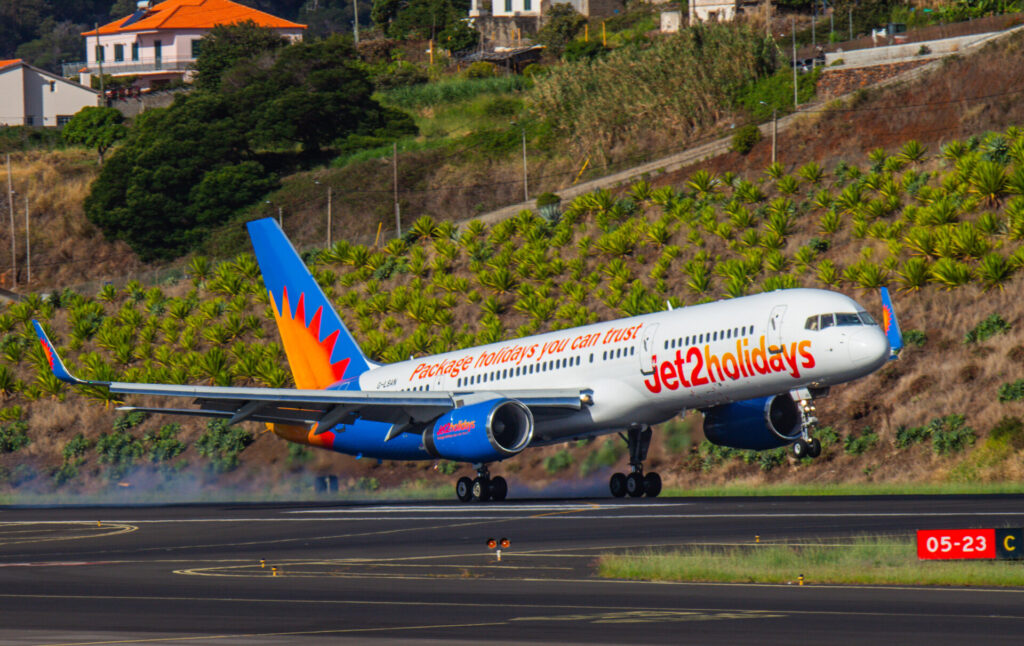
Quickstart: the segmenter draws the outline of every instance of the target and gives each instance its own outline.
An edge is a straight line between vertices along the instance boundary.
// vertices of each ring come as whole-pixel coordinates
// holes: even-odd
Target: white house
[[[19,59],[0,61],[0,126],[63,126],[76,113],[84,107],[96,107],[99,103],[99,92],[28,64]]]
[[[301,40],[305,25],[294,23],[228,0],[167,0],[158,4],[145,0],[139,2],[135,13],[82,34],[86,40],[87,61],[63,65],[65,76],[79,75],[84,85],[89,84],[89,77],[102,71],[105,75],[138,77],[135,85],[143,89],[158,86],[172,80],[191,78],[190,68],[199,54],[200,39],[216,26],[252,21],[260,26],[270,28],[292,41]]]
[[[490,15],[497,18],[525,17],[529,16],[538,17],[544,15],[553,4],[570,4],[577,12],[584,16],[591,17],[611,16],[620,11],[624,5],[623,0],[491,0],[491,6]],[[470,17],[479,17],[486,14],[480,7],[480,0],[471,0]]]
[[[763,2],[761,0],[690,0],[688,4],[689,18],[689,25],[700,21],[707,22],[725,22],[734,20],[738,14],[742,14],[751,10]]]

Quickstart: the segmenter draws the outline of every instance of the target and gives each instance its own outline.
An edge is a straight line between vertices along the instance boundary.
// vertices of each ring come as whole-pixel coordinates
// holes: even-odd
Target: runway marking
[[[288,560],[272,561],[268,566],[262,566],[251,561],[241,565],[223,565],[173,570],[174,574],[184,575],[241,578],[285,577],[300,578],[364,578],[368,577],[387,578],[406,578],[410,575],[339,570],[331,571],[311,571],[305,568],[318,566],[339,568],[350,567],[377,568],[436,568],[459,569],[465,572],[480,570],[570,570],[574,568],[557,566],[519,566],[504,564],[457,564],[433,563],[428,564],[390,563],[380,560],[355,559],[330,559],[326,560]],[[439,574],[411,577],[416,579],[451,578],[470,578],[470,575],[460,573],[454,574],[437,573]],[[454,555],[453,558],[458,558],[466,555]],[[273,567],[278,568],[275,575]]]
[[[44,644],[39,646],[95,646],[119,644],[135,644],[217,640],[293,636],[305,636],[397,631],[446,629],[451,628],[469,628],[505,625],[509,622],[497,622],[454,624],[359,628],[348,628],[305,631],[223,634],[217,635],[169,636],[168,637],[78,642],[63,642]]]
[[[706,612],[702,611],[663,611],[639,610],[587,614],[523,617],[515,617],[510,621],[548,621],[581,622],[596,624],[614,624],[668,622],[683,622],[736,619],[752,619],[785,618],[789,615],[770,611],[747,610]]]
[[[98,525],[96,520],[88,521],[12,521],[0,522],[0,546],[30,543],[37,543],[98,538],[103,538],[136,531],[138,527],[134,525],[121,522],[108,522]],[[57,527],[72,525],[75,530],[84,532],[82,534],[62,535],[50,535]],[[4,540],[8,533],[19,534],[18,540]],[[42,527],[31,536],[34,526]],[[12,532],[7,532],[7,528],[20,528]]]
[[[465,512],[469,513],[480,509],[482,507],[446,505],[416,506],[394,507],[379,506],[358,508],[336,508],[295,510],[284,512],[290,514],[358,514],[377,513],[434,512]],[[630,508],[631,504],[609,504],[588,502],[584,503],[545,504],[533,505],[487,504],[483,509],[496,512],[507,511],[520,511],[526,513],[538,511],[555,511],[569,509],[573,510],[578,509],[583,505],[588,505],[592,509],[607,509]],[[686,506],[692,503],[681,503],[673,506]]]

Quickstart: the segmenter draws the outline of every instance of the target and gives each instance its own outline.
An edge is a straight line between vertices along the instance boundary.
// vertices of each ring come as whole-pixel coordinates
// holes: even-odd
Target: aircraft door
[[[655,369],[655,362],[652,357],[655,355],[655,334],[658,328],[658,323],[652,323],[644,326],[639,341],[639,346],[637,349],[637,353],[640,366],[640,370],[643,375],[649,375],[653,373]]]
[[[787,307],[786,305],[777,305],[771,311],[767,331],[767,340],[769,352],[773,354],[780,352],[783,344],[782,331],[783,316]]]

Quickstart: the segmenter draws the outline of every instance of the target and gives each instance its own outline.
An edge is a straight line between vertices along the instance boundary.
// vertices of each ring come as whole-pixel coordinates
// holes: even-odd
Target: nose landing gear
[[[650,497],[656,497],[661,493],[662,485],[660,476],[655,472],[643,473],[643,462],[646,458],[650,443],[652,433],[650,427],[629,428],[624,439],[628,445],[630,460],[630,473],[626,475],[621,473],[616,473],[611,476],[609,486],[611,494],[615,497],[623,497],[627,494],[632,497],[640,497],[646,495]]]
[[[815,408],[811,399],[807,398],[799,398],[798,403],[801,419],[801,437],[792,446],[792,453],[798,460],[804,457],[817,458],[821,453],[821,445],[819,439],[811,437],[811,433],[816,427],[818,420],[814,415]]]

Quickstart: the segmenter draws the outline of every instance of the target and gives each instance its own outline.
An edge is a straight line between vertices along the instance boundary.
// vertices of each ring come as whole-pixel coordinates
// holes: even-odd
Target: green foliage
[[[568,468],[573,463],[573,458],[567,449],[563,449],[543,460],[543,464],[544,468],[547,472],[552,474]]]
[[[65,141],[74,144],[80,144],[97,150],[100,163],[103,162],[105,152],[117,142],[126,137],[127,129],[123,124],[124,118],[122,114],[114,108],[101,107],[85,107],[75,114],[62,130],[62,135]]]
[[[903,332],[903,339],[906,345],[914,345],[922,348],[927,342],[927,336],[924,331],[916,329],[910,329]]]
[[[219,419],[213,419],[207,425],[207,429],[195,444],[200,455],[210,460],[212,470],[219,472],[227,472],[237,467],[239,454],[255,440],[252,433],[240,427],[228,425],[227,420]]]
[[[313,453],[310,448],[302,444],[289,442],[287,447],[288,448],[286,462],[289,468],[296,468],[313,459]]]
[[[878,435],[869,427],[865,427],[858,436],[852,432],[844,438],[843,443],[844,451],[849,454],[856,455],[860,455],[873,448],[878,442]]]
[[[919,426],[913,427],[899,426],[896,431],[895,444],[897,448],[905,448],[912,445],[921,443],[929,439],[931,434],[929,426]]]
[[[560,56],[566,47],[579,33],[583,28],[586,22],[586,18],[575,11],[571,4],[565,3],[553,4],[546,13],[546,19],[543,26],[536,35],[536,41],[545,46],[554,56]]]
[[[963,415],[955,414],[937,418],[930,423],[929,428],[933,444],[933,452],[938,455],[946,455],[959,452],[975,442],[977,438],[976,432],[971,428],[965,425],[965,419]]]
[[[158,431],[145,434],[143,440],[148,452],[148,459],[154,463],[164,462],[172,459],[184,452],[187,448],[184,442],[180,441],[177,436],[180,431],[180,425],[175,423],[162,425]]]
[[[426,84],[397,88],[380,93],[381,101],[386,105],[412,109],[417,109],[467,101],[481,95],[518,92],[527,88],[530,83],[521,76],[509,75],[474,79],[452,78]]]
[[[580,472],[583,477],[600,468],[608,468],[614,466],[626,452],[624,443],[613,438],[609,438],[604,441],[597,451],[593,451],[587,455],[580,467]]]
[[[222,78],[227,71],[237,65],[286,46],[289,42],[270,28],[261,27],[250,20],[241,23],[215,25],[200,41],[200,53],[194,64],[196,71],[194,85],[198,90],[215,91],[220,88]]]
[[[998,399],[1000,403],[1004,403],[1024,400],[1024,379],[1019,379],[1012,382],[1003,383],[998,389]]]
[[[747,124],[737,129],[733,135],[731,144],[732,150],[744,155],[750,152],[756,143],[761,140],[761,133],[758,127],[754,124]]]
[[[967,344],[983,342],[998,334],[1005,334],[1013,327],[1003,319],[999,314],[994,313],[987,317],[966,333],[963,342]]]
[[[92,448],[93,442],[86,438],[83,433],[79,432],[70,440],[65,444],[62,450],[62,457],[65,464],[80,464],[84,459],[85,454]]]
[[[573,40],[565,48],[561,58],[567,62],[590,61],[598,58],[611,51],[600,43],[595,40],[589,41]]]
[[[485,61],[476,61],[467,66],[465,73],[465,78],[470,79],[484,79],[496,76],[497,75],[494,65]]]
[[[0,426],[0,453],[11,453],[19,450],[27,446],[31,443],[31,439],[28,434],[28,426],[26,422],[18,420]]]
[[[115,425],[115,431],[101,434],[96,443],[96,450],[98,454],[98,461],[102,464],[108,465],[108,475],[113,479],[119,479],[126,474],[135,460],[143,455],[145,449],[140,439],[134,437],[124,429],[118,429]]]
[[[1019,449],[1024,448],[1024,423],[1019,417],[1013,416],[1005,416],[991,429],[989,437],[991,441],[998,442],[1006,445],[1013,449]]]
[[[693,443],[692,430],[691,424],[686,419],[673,419],[665,424],[663,428],[666,448],[673,453],[681,453],[687,451]]]

